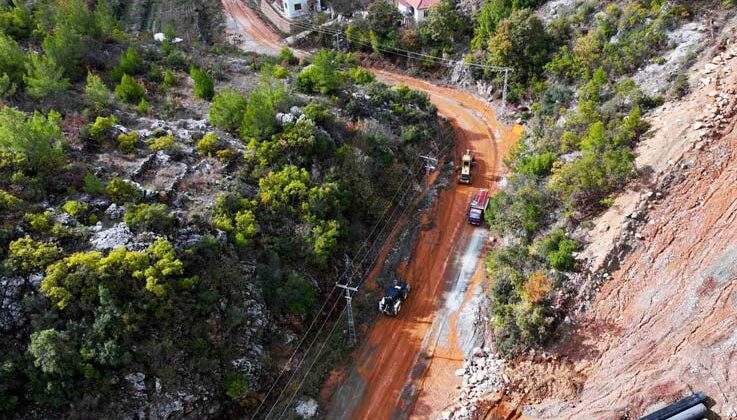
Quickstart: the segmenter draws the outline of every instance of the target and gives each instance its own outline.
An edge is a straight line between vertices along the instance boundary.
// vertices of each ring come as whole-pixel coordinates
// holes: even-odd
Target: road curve
[[[485,232],[466,224],[466,211],[472,194],[480,188],[496,189],[495,183],[503,169],[501,161],[521,133],[521,127],[504,128],[486,102],[466,92],[436,85],[397,73],[373,69],[378,79],[389,84],[401,84],[427,93],[440,114],[447,118],[455,129],[457,140],[453,156],[457,162],[465,149],[472,149],[477,159],[472,186],[454,184],[441,192],[435,205],[423,218],[423,224],[433,227],[419,232],[411,258],[399,274],[412,284],[412,293],[398,318],[381,318],[370,330],[368,340],[354,355],[355,365],[334,392],[327,417],[353,419],[427,418],[450,404],[460,379],[452,373],[462,365],[463,355],[460,344],[466,337],[456,327],[460,309],[447,303],[452,299],[468,300],[467,284],[471,279],[458,273],[463,270],[481,266],[478,261]],[[241,31],[249,39],[264,46],[266,51],[275,52],[282,48],[277,35],[238,0],[222,0],[225,12],[239,24],[231,29]],[[473,255],[477,261],[463,262],[463,255]],[[481,277],[478,271],[473,278],[477,283]]]

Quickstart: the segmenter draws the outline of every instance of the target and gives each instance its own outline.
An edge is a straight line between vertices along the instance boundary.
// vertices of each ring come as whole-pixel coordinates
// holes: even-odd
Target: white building
[[[423,21],[429,8],[440,3],[441,0],[397,0],[397,6],[400,13],[407,18],[413,19],[415,23],[419,24]]]
[[[292,19],[312,14],[321,11],[321,0],[277,0],[276,5],[280,5],[282,14],[288,19]]]

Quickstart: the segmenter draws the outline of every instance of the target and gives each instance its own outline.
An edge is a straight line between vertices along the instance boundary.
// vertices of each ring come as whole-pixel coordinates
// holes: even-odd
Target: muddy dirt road
[[[283,47],[280,36],[275,32],[265,23],[260,19],[256,12],[249,7],[241,0],[220,0],[225,12],[226,28],[226,32],[231,42],[243,50],[263,54],[277,55]]]
[[[328,418],[381,419],[414,417],[427,418],[442,411],[453,400],[455,387],[462,382],[453,372],[461,366],[473,334],[469,321],[472,303],[479,293],[481,252],[488,233],[484,229],[474,228],[466,223],[466,210],[472,194],[479,188],[495,188],[495,182],[502,169],[501,159],[520,134],[519,129],[509,130],[500,125],[487,104],[466,93],[390,72],[375,70],[378,79],[391,84],[402,84],[426,92],[441,114],[448,118],[456,130],[457,140],[454,158],[458,161],[464,149],[474,150],[477,162],[471,187],[452,183],[450,188],[441,192],[435,205],[421,221],[426,227],[419,233],[410,261],[398,273],[412,284],[413,292],[398,318],[381,318],[371,330],[366,344],[355,354],[355,367],[334,394]]]
[[[481,294],[481,256],[489,232],[483,228],[474,228],[466,223],[466,212],[472,194],[480,188],[494,188],[502,167],[501,159],[520,135],[521,127],[509,129],[501,125],[487,103],[467,93],[433,84],[392,72],[373,70],[379,80],[389,84],[401,84],[426,92],[441,114],[447,118],[455,128],[457,140],[454,157],[457,162],[465,149],[473,150],[477,159],[472,186],[452,184],[450,188],[441,192],[434,207],[422,217],[423,230],[419,233],[410,261],[400,269],[400,275],[412,284],[413,291],[398,318],[383,318],[370,330],[367,342],[354,356],[355,364],[333,395],[328,417],[352,419],[426,418],[443,410],[453,400],[456,387],[462,380],[453,373],[462,365],[464,356],[472,345],[474,306]],[[266,53],[275,53],[281,49],[277,35],[260,21],[255,13],[236,0],[222,0],[229,21],[238,23],[228,26],[252,42],[259,43]]]

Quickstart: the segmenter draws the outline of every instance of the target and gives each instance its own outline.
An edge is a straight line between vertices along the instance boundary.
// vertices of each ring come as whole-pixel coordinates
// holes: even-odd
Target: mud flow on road
[[[398,417],[430,417],[444,409],[453,400],[453,393],[462,380],[453,374],[462,364],[465,353],[471,342],[474,306],[481,294],[481,256],[489,232],[483,228],[474,228],[466,223],[466,214],[472,194],[481,188],[493,189],[502,169],[501,160],[521,133],[521,127],[506,128],[497,121],[496,116],[487,103],[465,92],[439,86],[399,74],[380,70],[373,70],[379,80],[392,85],[401,84],[427,93],[442,115],[454,126],[457,140],[453,159],[458,161],[464,149],[472,149],[476,158],[472,185],[455,185],[441,192],[434,206],[422,217],[424,227],[417,236],[410,261],[401,267],[398,274],[412,284],[412,292],[398,318],[383,318],[370,330],[367,343],[354,354],[355,366],[345,373],[345,378],[333,395],[328,418],[383,419]],[[257,14],[238,0],[221,0],[226,13],[229,34],[241,37],[241,48],[266,54],[276,54],[283,48],[277,34],[260,20]],[[305,52],[296,50],[297,56],[307,56]],[[379,270],[373,269],[374,277]]]
[[[474,304],[480,298],[482,273],[480,261],[489,231],[483,228],[474,228],[466,223],[466,214],[471,197],[480,188],[493,188],[502,170],[501,159],[519,136],[521,128],[508,129],[499,124],[487,104],[469,94],[390,72],[375,70],[378,79],[389,84],[401,84],[426,92],[439,111],[454,127],[457,139],[454,157],[457,162],[464,150],[471,149],[475,154],[477,163],[474,168],[472,185],[453,184],[441,192],[434,206],[423,216],[422,225],[427,227],[418,233],[410,260],[400,268],[398,274],[412,285],[412,294],[397,318],[381,318],[370,331],[367,343],[354,355],[355,365],[333,395],[328,417],[351,419],[428,418],[441,411],[453,401],[455,388],[461,384],[461,378],[453,373],[462,366],[464,356],[470,351],[473,336]]]

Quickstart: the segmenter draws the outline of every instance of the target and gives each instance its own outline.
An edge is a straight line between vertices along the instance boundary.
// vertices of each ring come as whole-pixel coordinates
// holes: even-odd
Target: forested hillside
[[[0,330],[0,416],[28,418],[165,416],[174,412],[200,417],[258,403],[251,396],[269,380],[338,275],[348,254],[353,256],[389,206],[412,204],[392,202],[401,180],[421,181],[416,161],[417,153],[444,150],[450,138],[426,96],[405,88],[391,88],[374,80],[349,53],[319,52],[310,63],[300,63],[288,49],[277,59],[245,55],[212,43],[210,39],[177,33],[178,22],[165,23],[164,39],[156,43],[143,25],[132,34],[130,10],[121,2],[71,0],[17,1],[0,6],[0,260]]]

